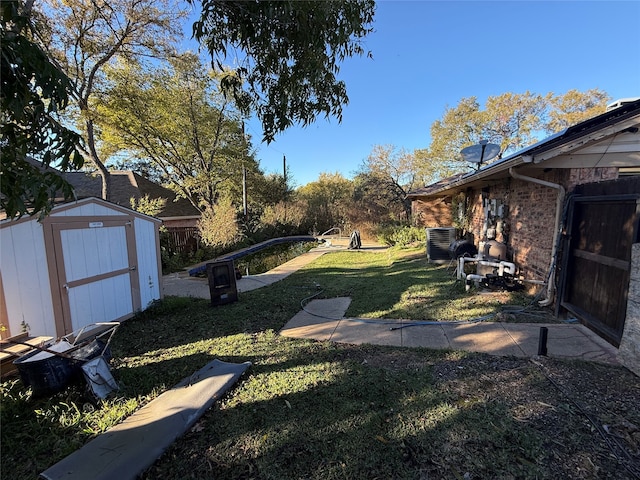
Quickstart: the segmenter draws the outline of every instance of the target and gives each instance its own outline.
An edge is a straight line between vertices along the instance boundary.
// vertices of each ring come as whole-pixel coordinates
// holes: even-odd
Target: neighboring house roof
[[[635,138],[630,142],[631,151],[638,153],[637,158],[629,165],[617,165],[621,166],[640,166],[638,127],[640,123],[640,98],[623,104],[602,114],[572,126],[545,139],[473,172],[458,174],[408,193],[408,198],[430,196],[445,196],[458,189],[480,183],[484,181],[506,177],[510,168],[520,166],[531,169],[538,168],[564,168],[597,166],[607,166],[601,162],[608,149],[597,155],[599,162],[587,161],[586,155],[583,163],[569,155],[584,147],[623,132],[633,133]]]
[[[157,216],[159,218],[192,217],[199,217],[200,213],[186,198],[178,198],[175,192],[148,180],[133,171],[116,171],[111,173],[111,202],[122,206],[130,207],[130,198],[139,199],[147,195],[152,199],[163,198],[167,200],[165,206]],[[77,198],[95,197],[101,198],[102,181],[99,175],[82,172],[68,172],[64,176],[74,187]]]
[[[157,217],[163,219],[189,219],[200,218],[201,214],[186,198],[177,198],[176,193],[143,177],[132,171],[112,171],[111,176],[111,197],[110,202],[130,209],[131,204],[130,200],[133,196],[136,200],[148,195],[150,199],[162,198],[166,199],[166,204]],[[42,162],[31,157],[25,157],[26,162],[43,172],[53,172],[65,178],[74,188],[76,199],[81,199],[93,197],[101,199],[102,187],[102,180],[98,174],[80,171],[74,172],[62,172],[50,166],[44,167]],[[56,204],[64,203],[64,199],[58,194],[55,199]],[[0,214],[0,220],[7,217],[3,210]]]

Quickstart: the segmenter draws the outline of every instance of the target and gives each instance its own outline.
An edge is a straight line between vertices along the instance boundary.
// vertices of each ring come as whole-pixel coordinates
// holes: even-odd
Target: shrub
[[[214,209],[208,207],[203,213],[198,224],[202,242],[206,245],[215,248],[224,248],[239,242],[241,236],[239,227],[237,221],[237,213],[235,208],[229,199],[223,199],[216,204]]]
[[[406,246],[418,242],[426,242],[426,234],[424,229],[419,227],[403,225],[387,225],[379,227],[377,234],[378,241],[386,245],[393,246]]]

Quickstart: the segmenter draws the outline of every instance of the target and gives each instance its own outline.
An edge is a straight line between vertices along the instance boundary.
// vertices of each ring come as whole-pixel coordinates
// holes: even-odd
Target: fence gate
[[[640,215],[640,190],[637,179],[631,182],[624,181],[604,182],[596,186],[582,185],[576,191],[581,194],[570,199],[567,230],[569,234],[564,243],[563,266],[560,287],[560,307],[569,311],[602,337],[617,347],[622,336],[626,314],[630,272],[632,244],[639,241],[638,222]]]

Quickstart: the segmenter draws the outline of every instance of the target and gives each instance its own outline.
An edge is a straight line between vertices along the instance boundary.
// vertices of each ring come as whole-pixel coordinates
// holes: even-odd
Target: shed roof
[[[509,168],[521,166],[525,168],[542,168],[550,166],[550,160],[554,159],[616,134],[626,132],[637,134],[640,121],[640,99],[636,99],[604,113],[579,123],[525,148],[515,153],[483,167],[478,170],[454,175],[408,193],[409,198],[432,196],[445,196],[461,188],[471,186],[483,181],[502,178],[508,175]],[[555,163],[554,168],[569,168],[583,165],[568,163]],[[639,144],[640,140],[635,140],[634,145]]]
[[[91,204],[96,204],[118,212],[122,214],[130,215],[159,224],[162,223],[162,220],[133,210],[127,207],[120,205],[95,197],[89,197],[57,205],[51,210],[49,217],[53,217],[62,214],[66,211]],[[15,219],[4,219],[0,220],[0,229],[11,227],[17,224],[21,224],[27,222],[38,221],[38,216],[25,216]]]

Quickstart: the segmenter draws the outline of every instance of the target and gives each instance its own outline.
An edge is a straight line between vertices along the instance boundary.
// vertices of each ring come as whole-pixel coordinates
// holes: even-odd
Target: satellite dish
[[[460,152],[466,162],[475,163],[479,165],[484,162],[491,160],[499,154],[500,150],[500,145],[488,143],[486,140],[481,140],[479,144],[470,146],[463,149]]]

